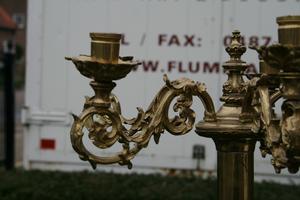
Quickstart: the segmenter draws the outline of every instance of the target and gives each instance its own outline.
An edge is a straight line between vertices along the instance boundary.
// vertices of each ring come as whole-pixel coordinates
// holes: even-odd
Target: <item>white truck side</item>
[[[93,95],[88,79],[79,74],[73,64],[64,60],[64,56],[76,56],[80,54],[90,54],[90,43],[89,32],[116,32],[124,34],[121,49],[121,56],[131,55],[142,62],[141,66],[125,78],[117,82],[117,86],[113,91],[120,99],[123,113],[129,117],[134,117],[137,113],[135,108],[139,106],[146,109],[149,104],[163,84],[162,76],[165,72],[171,80],[181,77],[187,77],[206,84],[208,91],[214,100],[217,109],[221,104],[219,98],[222,93],[222,83],[227,79],[222,69],[222,63],[229,58],[224,49],[230,41],[231,32],[236,29],[241,31],[245,45],[267,45],[277,41],[277,30],[276,17],[286,15],[300,15],[300,0],[294,0],[41,0],[28,0],[27,51],[27,57],[25,109],[22,114],[25,127],[24,138],[24,166],[28,169],[46,169],[75,170],[90,169],[89,164],[80,160],[72,148],[69,136],[70,127],[72,123],[71,113],[80,114],[84,101],[84,97]],[[165,132],[158,146],[153,142],[133,160],[133,172],[157,172],[163,169],[196,169],[197,161],[191,157],[194,145],[203,145],[205,149],[205,157],[200,163],[200,168],[205,171],[216,171],[216,152],[215,147],[211,139],[200,137],[192,131],[185,136],[175,137]],[[261,158],[258,148],[255,153],[255,171],[257,180],[268,179],[283,181],[300,181],[298,177],[290,175],[285,171],[280,175],[276,175],[270,163],[270,158]],[[249,48],[242,59],[248,62],[252,71],[258,68],[257,54]],[[129,172],[125,167],[114,166],[98,166],[98,170],[111,170],[121,172]],[[196,100],[193,107],[197,113],[197,121],[202,119],[203,110],[201,102]],[[92,150],[97,151],[91,146]]]

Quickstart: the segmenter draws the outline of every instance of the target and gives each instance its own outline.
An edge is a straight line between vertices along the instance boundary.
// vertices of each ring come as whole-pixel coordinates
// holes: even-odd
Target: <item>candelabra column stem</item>
[[[215,143],[217,148],[218,154],[218,164],[217,168],[218,178],[218,200],[252,200],[253,198],[254,165],[253,157],[256,140],[254,139],[248,139],[246,138],[237,140],[227,139],[224,140],[220,139],[215,139]]]

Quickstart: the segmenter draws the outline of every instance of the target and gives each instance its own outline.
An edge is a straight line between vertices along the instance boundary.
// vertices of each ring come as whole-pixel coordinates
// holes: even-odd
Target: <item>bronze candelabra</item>
[[[141,149],[146,148],[152,136],[157,144],[161,135],[165,130],[174,135],[184,135],[194,128],[195,114],[191,107],[194,96],[200,98],[204,109],[204,119],[196,124],[196,133],[201,136],[213,138],[218,152],[218,195],[220,200],[248,200],[253,199],[253,181],[254,177],[253,164],[253,152],[257,141],[260,141],[261,156],[272,155],[272,163],[277,173],[284,168],[288,168],[289,172],[296,173],[300,165],[300,16],[285,16],[277,18],[279,43],[254,49],[259,53],[260,65],[260,73],[249,77],[244,73],[249,65],[240,58],[247,48],[240,43],[240,31],[233,31],[231,45],[225,49],[231,58],[222,65],[228,76],[228,80],[223,84],[223,94],[220,100],[224,103],[217,112],[204,84],[185,78],[171,81],[164,75],[165,84],[157,94],[146,111],[139,107],[137,117],[128,120],[122,116],[120,103],[115,95],[110,92],[116,85],[114,81],[123,78],[135,67],[140,64],[131,57],[119,57],[119,51],[121,34],[91,33],[91,56],[83,55],[66,59],[71,60],[82,75],[92,79],[90,84],[96,95],[86,99],[82,113],[78,116],[74,115],[74,121],[71,131],[71,138],[72,146],[82,160],[89,161],[93,168],[98,164],[107,164],[118,163],[132,168],[131,161]],[[96,147],[106,149],[119,142],[122,146],[120,152],[108,157],[95,155],[86,149],[82,140],[85,132]],[[284,100],[281,106],[282,116],[279,118],[274,109],[274,104],[280,99]],[[173,108],[177,115],[171,119],[168,115],[170,104],[176,98]]]

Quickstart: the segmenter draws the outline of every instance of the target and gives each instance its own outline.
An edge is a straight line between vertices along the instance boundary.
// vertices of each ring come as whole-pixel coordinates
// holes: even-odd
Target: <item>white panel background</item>
[[[239,29],[246,38],[253,36],[271,36],[274,43],[277,39],[277,26],[274,18],[283,15],[300,15],[300,0],[169,0],[28,0],[28,11],[26,97],[26,104],[32,110],[71,112],[79,114],[82,108],[85,95],[92,95],[92,91],[88,86],[89,81],[78,73],[73,64],[64,60],[64,56],[73,56],[90,53],[90,46],[89,32],[115,32],[124,33],[130,45],[121,47],[121,55],[134,55],[137,60],[159,60],[162,68],[166,69],[166,63],[170,60],[182,61],[185,65],[188,61],[201,62],[201,69],[199,73],[179,73],[174,71],[168,74],[170,79],[186,77],[206,83],[209,92],[215,100],[217,109],[220,105],[221,85],[226,79],[223,73],[203,73],[202,68],[202,62],[223,62],[229,59],[224,49],[223,40],[224,35],[230,35],[233,30]],[[191,158],[193,144],[202,144],[206,146],[206,159],[200,164],[203,169],[216,170],[216,152],[213,142],[209,139],[197,136],[193,131],[185,136],[179,137],[171,136],[167,133],[162,136],[160,144],[156,146],[153,141],[133,162],[136,168],[143,167],[195,168],[196,164]],[[68,134],[70,127],[62,126],[37,126],[31,125],[26,131],[25,140],[24,163],[27,168],[39,166],[35,163],[60,163],[60,169],[72,162],[75,170],[76,165],[83,165],[71,148]],[[131,117],[136,115],[136,107],[140,106],[146,109],[156,93],[163,84],[161,69],[154,73],[144,71],[140,69],[135,72],[130,73],[125,79],[118,81],[114,92],[120,99],[125,116]],[[173,47],[158,46],[158,34],[177,35],[182,38],[184,34],[189,35],[193,34],[202,38],[201,47]],[[55,138],[58,143],[58,149],[54,151],[39,151],[38,138]],[[260,173],[273,173],[269,159],[262,160],[256,151],[256,171]],[[257,55],[249,49],[243,59],[250,63],[257,63]],[[196,100],[193,107],[198,114],[197,121],[201,120],[203,111],[200,101]],[[144,34],[145,38],[143,45],[140,43]],[[41,165],[46,169],[48,165]]]

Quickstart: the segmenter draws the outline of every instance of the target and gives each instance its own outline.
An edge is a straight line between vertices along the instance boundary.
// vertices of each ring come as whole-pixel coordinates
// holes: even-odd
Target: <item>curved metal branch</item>
[[[130,161],[141,149],[147,147],[152,135],[157,144],[161,135],[166,130],[174,135],[182,135],[188,132],[193,128],[195,121],[195,112],[190,108],[192,104],[193,96],[199,97],[203,104],[205,109],[204,120],[209,121],[216,121],[216,115],[212,99],[206,91],[205,85],[201,83],[196,83],[189,79],[184,78],[178,80],[170,81],[165,74],[164,78],[165,84],[155,97],[145,113],[141,108],[138,108],[138,114],[136,118],[128,119],[124,118],[121,113],[121,106],[116,96],[110,95],[110,107],[98,107],[91,105],[85,105],[84,110],[79,117],[74,116],[74,123],[71,132],[71,139],[73,147],[80,156],[81,159],[89,161],[95,169],[97,163],[104,164],[118,163],[122,165],[126,165],[130,168],[132,165]],[[88,137],[96,147],[103,149],[109,148],[118,141],[122,146],[123,150],[111,156],[105,157],[96,156],[84,147],[83,140],[84,133],[88,131]],[[168,116],[170,104],[176,99],[173,110],[178,114],[171,118]],[[126,129],[125,124],[131,125],[129,129]]]

